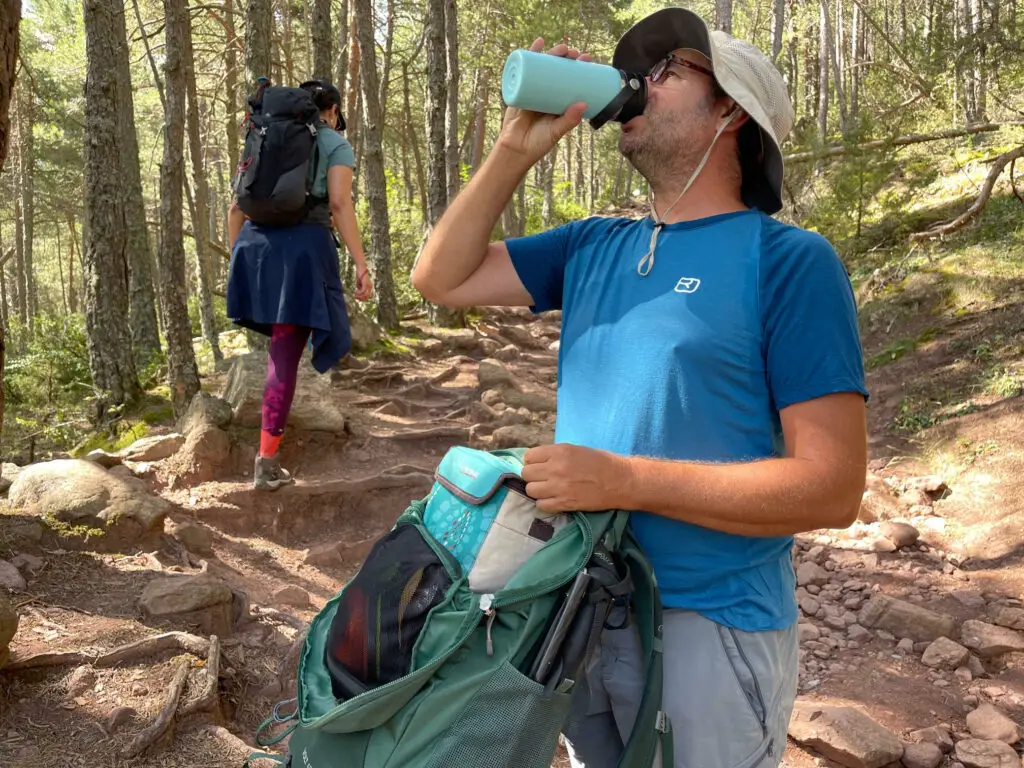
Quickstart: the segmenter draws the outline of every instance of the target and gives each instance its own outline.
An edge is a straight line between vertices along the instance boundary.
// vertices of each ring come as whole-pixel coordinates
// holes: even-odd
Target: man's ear
[[[743,110],[740,105],[733,101],[731,110],[725,113],[723,117],[725,124],[723,128],[723,132],[738,132],[740,129],[750,118],[749,114]]]

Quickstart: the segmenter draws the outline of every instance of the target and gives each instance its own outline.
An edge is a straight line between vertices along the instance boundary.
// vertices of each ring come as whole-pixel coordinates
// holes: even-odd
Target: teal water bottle
[[[646,101],[646,79],[641,73],[630,73],[611,66],[520,49],[512,52],[506,60],[502,77],[502,98],[511,107],[544,113],[562,115],[573,103],[584,102],[588,105],[584,115],[596,130],[610,120],[624,123],[643,112]]]

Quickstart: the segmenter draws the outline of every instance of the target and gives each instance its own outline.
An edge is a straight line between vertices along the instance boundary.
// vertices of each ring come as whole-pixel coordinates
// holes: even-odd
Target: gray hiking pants
[[[776,768],[785,752],[788,725],[796,694],[798,669],[797,626],[778,631],[744,632],[724,627],[691,611],[665,610],[663,618],[664,656],[664,708],[671,721],[674,740],[674,767],[655,764],[654,768]],[[635,721],[643,689],[640,643],[632,622],[623,630],[603,630],[600,648],[587,663],[584,678],[576,688],[565,733],[573,768],[614,768]],[[608,623],[619,623],[614,613]]]

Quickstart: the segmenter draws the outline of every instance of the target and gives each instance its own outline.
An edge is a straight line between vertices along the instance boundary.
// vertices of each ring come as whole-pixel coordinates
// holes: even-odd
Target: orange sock
[[[260,440],[260,455],[264,457],[273,457],[277,452],[282,436],[283,435],[273,435],[268,431],[262,429]]]

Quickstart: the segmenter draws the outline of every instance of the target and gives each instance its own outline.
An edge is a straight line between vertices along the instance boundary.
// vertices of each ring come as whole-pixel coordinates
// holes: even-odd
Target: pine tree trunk
[[[382,125],[386,125],[388,98],[393,60],[393,48],[396,19],[395,0],[387,0],[387,28],[385,42],[384,59],[382,65],[382,75],[380,85],[380,93],[381,117]]]
[[[543,161],[543,187],[542,220],[544,228],[552,228],[554,221],[554,174],[557,162],[558,143],[548,152]]]
[[[74,213],[70,209],[67,213],[67,219],[70,236],[70,244],[68,260],[68,298],[69,310],[71,314],[75,314],[78,310],[76,285],[75,276],[75,262],[79,259],[78,248],[78,238],[75,225]]]
[[[203,154],[200,130],[199,110],[191,30],[190,24],[185,24],[182,45],[182,60],[188,101],[187,112],[187,129],[191,162],[193,170],[194,205],[192,220],[196,257],[196,289],[199,305],[202,333],[210,345],[215,363],[224,359],[220,349],[212,298],[212,266],[210,257],[209,206],[209,188],[205,169],[206,159]]]
[[[987,81],[988,75],[986,57],[987,59],[987,47],[984,40],[984,24],[983,5],[981,0],[971,0],[973,32],[975,50],[974,57],[974,74],[973,79],[974,91],[975,121],[979,123],[987,122]]]
[[[410,99],[408,65],[403,63],[403,105],[405,117],[405,128],[412,150],[415,165],[416,183],[423,222],[430,222],[427,203],[426,182],[419,138],[416,129],[416,125],[413,120]]]
[[[10,144],[10,116],[11,102],[15,84],[20,40],[21,0],[0,0],[0,171],[4,166]],[[0,428],[2,428],[2,405],[0,405]],[[0,348],[4,339],[0,338]],[[0,375],[3,372],[0,366]]]
[[[163,132],[164,151],[160,174],[161,208],[160,212],[161,238],[159,264],[162,320],[168,347],[168,376],[172,403],[176,416],[184,413],[200,386],[193,348],[186,296],[186,278],[182,206],[184,174],[184,143],[187,81],[185,57],[188,14],[185,0],[164,0],[166,30],[165,63],[167,102]],[[267,71],[268,57],[258,58],[259,53],[247,50],[247,70],[252,74]],[[269,48],[268,28],[259,39]],[[250,0],[250,11],[258,0]]]
[[[782,52],[785,23],[786,0],[774,0],[773,29],[772,60],[778,65],[780,56]]]
[[[859,6],[855,2],[852,7],[852,15],[850,37],[851,35],[851,46],[852,64],[850,98],[850,117],[856,124],[858,117],[860,84],[861,80],[861,67],[862,57],[861,53],[862,37],[860,33],[861,15]]]
[[[457,0],[445,0],[445,29],[447,66],[446,149],[447,204],[451,202],[459,191],[461,180],[459,156],[459,120],[458,116],[459,86],[460,81],[458,55]]]
[[[715,0],[716,14],[716,28],[731,34],[732,30],[733,0]]]
[[[350,0],[349,46],[347,100],[345,113],[348,133],[358,138],[359,132],[359,115],[357,111],[357,102],[359,101],[360,85],[359,75],[360,71],[360,51],[356,32],[354,0]],[[357,164],[357,173],[359,168]]]
[[[426,135],[427,143],[427,192],[428,224],[433,227],[447,206],[447,167],[446,150],[447,70],[445,28],[445,0],[428,0],[425,21],[425,44],[427,59]]]
[[[138,144],[134,115],[134,101],[123,7],[116,3],[114,11],[117,15],[115,32],[118,36],[116,43],[118,78],[118,109],[121,150],[119,157],[122,165],[125,225],[127,237],[129,282],[129,322],[136,362],[139,367],[144,366],[152,357],[160,352],[160,342],[156,310],[153,277],[153,257],[150,243],[142,189]]]
[[[272,6],[270,0],[246,0],[244,49],[245,53],[246,82],[244,86],[246,93],[254,91],[258,77],[271,75],[271,55]]]
[[[135,401],[141,393],[137,377],[129,328],[124,315],[128,302],[128,246],[122,185],[121,139],[118,92],[120,85],[117,65],[118,41],[123,33],[123,6],[119,0],[86,0],[84,7],[86,38],[87,74],[85,89],[85,140],[84,144],[86,237],[84,260],[86,322],[88,354],[94,385],[104,393],[97,405],[97,419],[105,418],[109,406]]]
[[[829,32],[828,17],[825,5],[826,0],[820,0],[818,66],[818,121],[820,136],[824,142],[828,135],[828,110],[830,98],[829,87],[829,51],[831,42]]]
[[[27,299],[25,256],[24,218],[22,211],[22,196],[19,189],[18,177],[22,163],[21,157],[23,150],[22,128],[20,124],[20,109],[15,96],[15,124],[17,139],[15,147],[18,173],[12,173],[12,195],[14,202],[15,230],[15,301],[22,327],[27,329],[29,313]]]
[[[227,168],[229,177],[233,176],[235,168],[240,159],[240,148],[239,125],[240,120],[238,74],[237,70],[239,57],[239,43],[234,16],[234,0],[224,0],[224,14],[227,38],[225,53],[225,80],[227,117],[225,121],[225,129],[227,140],[228,162]]]
[[[19,113],[21,120],[22,147],[20,152],[19,183],[20,188],[23,240],[23,251],[27,318],[29,336],[33,336],[35,319],[38,310],[36,282],[34,263],[34,195],[35,165],[33,127],[34,123],[34,95],[26,78],[19,89],[21,98]]]
[[[486,119],[487,109],[490,92],[490,69],[486,68],[481,73],[476,103],[474,131],[474,137],[471,154],[471,173],[475,173],[482,163],[484,146],[486,139]]]
[[[337,37],[339,43],[335,84],[342,92],[344,99],[349,67],[349,0],[342,0],[338,20],[338,33]],[[350,116],[346,112],[346,119]]]
[[[400,326],[392,275],[390,229],[382,140],[381,107],[379,100],[379,87],[374,40],[373,14],[371,0],[354,0],[355,22],[360,44],[362,89],[365,111],[365,122],[363,127],[366,189],[366,196],[369,209],[375,289],[377,300],[377,319],[387,330],[395,330]]]
[[[575,165],[574,194],[576,202],[581,205],[585,203],[585,195],[586,191],[585,187],[584,158],[583,139],[584,123],[582,122],[576,127],[573,144],[575,153]]]
[[[837,27],[833,27],[827,6],[828,0],[821,0],[821,17],[824,28],[823,39],[828,39],[828,62],[831,66],[840,120],[840,132],[845,136],[848,130],[846,101],[842,83],[842,76],[839,57],[840,45],[837,36]]]
[[[280,44],[284,63],[284,76],[290,84],[294,84],[296,80],[293,52],[294,48],[293,41],[293,5],[292,0],[280,0],[279,5],[281,16],[283,21]]]
[[[313,77],[330,80],[332,76],[332,63],[333,57],[332,48],[333,38],[330,0],[314,0],[312,14],[312,27],[311,31],[313,54]]]

